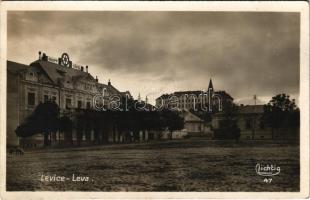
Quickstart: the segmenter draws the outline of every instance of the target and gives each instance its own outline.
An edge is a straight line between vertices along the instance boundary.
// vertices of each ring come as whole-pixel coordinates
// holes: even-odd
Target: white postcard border
[[[236,198],[260,198],[306,198],[309,194],[309,6],[307,2],[299,1],[301,2],[142,2],[134,1],[130,2],[122,1],[112,1],[100,2],[96,1],[86,2],[69,1],[63,2],[58,1],[40,2],[23,2],[15,1],[13,2],[1,2],[1,60],[0,77],[1,82],[0,87],[1,95],[0,118],[1,122],[0,126],[1,134],[0,140],[1,148],[1,169],[0,173],[1,181],[1,198],[6,199],[96,199],[100,198],[109,199],[187,199],[225,198],[233,199]],[[211,11],[227,11],[278,12],[300,12],[301,16],[300,47],[300,106],[301,110],[300,145],[300,192],[36,192],[5,192],[6,176],[6,85],[7,31],[7,12],[12,10],[19,11],[27,10],[48,11],[54,10],[69,11],[106,11],[110,10],[117,11]]]

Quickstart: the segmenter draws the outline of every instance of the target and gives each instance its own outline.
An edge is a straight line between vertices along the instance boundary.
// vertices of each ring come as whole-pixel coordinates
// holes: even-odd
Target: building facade
[[[237,125],[240,130],[240,139],[251,140],[255,140],[278,139],[297,139],[299,134],[299,129],[293,128],[294,129],[285,128],[281,128],[274,130],[269,126],[263,123],[262,118],[264,111],[264,105],[239,105],[237,111],[238,109],[237,116]],[[220,124],[223,119],[223,113],[216,113],[212,118],[212,129],[216,129],[220,128]]]
[[[42,135],[38,134],[28,138],[18,138],[15,132],[16,128],[33,112],[35,108],[40,102],[53,101],[57,103],[62,113],[67,113],[76,108],[85,109],[83,108],[105,107],[109,107],[108,101],[102,101],[104,105],[94,105],[98,102],[94,100],[96,95],[105,98],[115,95],[122,96],[131,94],[127,91],[122,93],[114,87],[109,80],[108,84],[99,83],[98,78],[94,78],[88,71],[88,66],[82,66],[74,64],[70,61],[68,54],[64,53],[60,58],[56,59],[43,54],[39,53],[39,59],[33,62],[29,65],[26,65],[10,61],[7,61],[7,145],[20,145],[26,147],[34,147],[42,144]]]
[[[185,137],[200,136],[205,135],[205,130],[204,121],[194,114],[187,110],[183,110],[181,115],[184,119],[184,127],[182,130],[174,131],[173,131],[172,135],[172,139],[181,139]],[[171,133],[167,130],[163,132],[163,138],[166,139],[170,139],[171,137]]]
[[[201,90],[189,91],[179,91],[169,94],[164,94],[156,99],[156,108],[172,109],[170,108],[181,110],[207,111],[212,112],[222,110],[223,105],[226,102],[232,102],[233,98],[229,94],[224,91],[214,91],[212,80],[210,79],[209,85],[206,92]]]

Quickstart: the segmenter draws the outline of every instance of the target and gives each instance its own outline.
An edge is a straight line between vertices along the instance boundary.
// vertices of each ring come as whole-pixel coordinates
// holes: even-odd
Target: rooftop
[[[61,79],[68,78],[72,79],[72,81],[76,81],[80,79],[85,77],[89,77],[91,79],[95,80],[93,76],[86,72],[72,68],[66,67],[47,61],[42,60],[38,60],[30,64],[30,66],[36,66],[42,68],[43,70],[47,75],[53,82],[53,83],[57,84],[60,78]]]
[[[164,94],[157,98],[157,99],[162,98],[167,98],[174,95],[175,96],[179,97],[183,95],[196,95],[197,97],[201,94],[205,92],[201,90],[194,90],[192,91],[179,91],[169,94]],[[225,91],[214,91],[214,94],[217,94],[226,99],[230,99],[233,100],[233,98]]]
[[[240,106],[238,107],[239,113],[244,114],[248,114],[263,113],[264,111],[264,105],[243,105],[245,106]]]
[[[7,68],[8,72],[15,73],[17,73],[24,70],[26,70],[30,67],[27,65],[23,65],[25,64],[18,63],[11,61],[7,61]]]

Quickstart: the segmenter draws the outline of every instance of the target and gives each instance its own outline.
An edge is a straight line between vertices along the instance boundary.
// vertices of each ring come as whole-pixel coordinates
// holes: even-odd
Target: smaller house
[[[246,105],[244,106],[242,105],[238,107],[238,120],[237,124],[240,129],[241,133],[240,139],[272,139],[272,137],[271,128],[266,126],[263,122],[262,124],[261,116],[262,118],[264,111],[264,105]]]
[[[261,118],[263,114],[264,110],[264,105],[242,105],[238,107],[237,121],[237,125],[240,130],[240,139],[270,139],[272,138],[271,129],[267,127],[261,122]],[[212,129],[216,129],[220,128],[220,124],[222,123],[223,117],[223,113],[217,113],[213,116],[212,121]]]
[[[184,115],[183,113],[185,123],[184,126],[185,129],[187,133],[191,136],[195,136],[203,134],[204,130],[204,121],[200,118],[192,113],[188,111],[184,111]]]
[[[205,125],[203,120],[189,111],[188,110],[184,110],[182,113],[182,114],[184,118],[184,129],[176,131],[174,131],[172,135],[172,139],[180,139],[185,137],[183,136],[200,136],[204,134]],[[170,138],[170,134],[169,131],[164,131],[163,136],[163,138],[168,139]]]

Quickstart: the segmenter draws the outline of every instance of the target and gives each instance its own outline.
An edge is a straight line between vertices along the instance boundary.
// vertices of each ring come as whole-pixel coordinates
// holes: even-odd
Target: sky
[[[96,11],[9,11],[8,16],[8,60],[28,64],[38,59],[38,52],[42,51],[49,56],[59,58],[64,51],[68,53],[73,63],[89,66],[89,71],[94,77],[98,76],[99,82],[106,84],[110,78],[112,84],[121,91],[129,90],[136,99],[139,93],[143,99],[146,95],[151,103],[162,94],[183,90],[207,90],[208,84],[211,77],[215,90],[224,90],[232,96],[237,103],[254,104],[253,95],[257,95],[257,104],[267,103],[273,96],[280,93],[287,93],[298,102],[299,90],[299,29],[300,25],[298,13],[268,12],[172,12]]]

